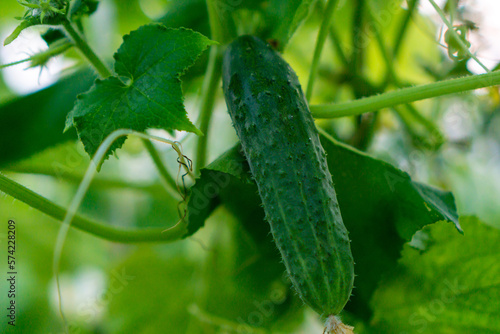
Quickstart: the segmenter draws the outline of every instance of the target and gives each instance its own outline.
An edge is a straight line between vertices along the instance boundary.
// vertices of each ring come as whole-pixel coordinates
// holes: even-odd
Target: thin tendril
[[[72,201],[65,216],[58,234],[55,247],[53,259],[53,272],[55,276],[56,285],[58,297],[58,309],[64,325],[65,332],[67,332],[67,320],[63,311],[63,303],[59,276],[60,262],[65,241],[72,221],[87,192],[92,180],[97,172],[97,168],[101,163],[106,153],[114,142],[120,137],[132,135],[142,138],[156,140],[165,143],[170,144],[179,155],[179,160],[184,161],[184,156],[176,142],[163,138],[142,133],[127,129],[119,129],[108,135],[99,147],[94,157],[91,161]],[[189,167],[185,173],[190,174]],[[184,166],[188,167],[183,163]]]

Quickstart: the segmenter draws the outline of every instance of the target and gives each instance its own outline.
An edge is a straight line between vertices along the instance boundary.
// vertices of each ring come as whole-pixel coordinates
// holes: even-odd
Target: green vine
[[[164,228],[143,228],[139,229],[119,227],[96,221],[77,214],[73,217],[72,226],[80,230],[91,234],[97,237],[110,241],[122,243],[155,242],[172,242],[181,239],[186,232],[185,225],[179,225],[176,229],[168,230],[163,234]],[[62,222],[67,213],[67,210],[0,173],[0,190],[12,197],[49,216]]]
[[[448,80],[401,89],[352,101],[333,104],[310,105],[310,110],[315,118],[335,118],[359,115],[368,112],[372,112],[381,109],[431,98],[493,86],[500,85],[500,71],[497,71],[489,73]]]

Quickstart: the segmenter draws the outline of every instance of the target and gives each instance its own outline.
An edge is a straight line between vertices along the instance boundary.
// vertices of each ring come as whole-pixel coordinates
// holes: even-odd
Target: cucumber
[[[229,45],[224,56],[223,69],[223,87],[227,106],[252,174],[258,186],[259,192],[273,236],[294,287],[304,302],[321,315],[326,317],[340,313],[350,297],[354,279],[354,264],[347,231],[343,223],[331,175],[328,169],[325,152],[320,143],[318,133],[296,74],[281,56],[260,39],[252,36],[241,36]]]

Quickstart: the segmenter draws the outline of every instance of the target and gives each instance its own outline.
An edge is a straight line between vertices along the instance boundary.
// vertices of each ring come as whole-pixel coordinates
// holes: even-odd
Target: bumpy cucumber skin
[[[303,301],[323,316],[339,314],[350,297],[354,279],[354,264],[347,231],[343,223],[330,173],[327,166],[326,154],[320,143],[318,133],[296,74],[281,56],[260,39],[250,36],[241,36],[226,49],[223,66],[223,87],[229,112],[258,188],[273,236],[293,284]]]

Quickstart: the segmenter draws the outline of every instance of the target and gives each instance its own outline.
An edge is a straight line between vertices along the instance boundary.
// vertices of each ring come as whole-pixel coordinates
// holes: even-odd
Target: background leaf
[[[245,158],[240,153],[240,146],[238,145],[226,152],[210,164],[201,170],[201,174],[190,191],[190,195],[188,205],[189,220],[187,237],[195,233],[203,226],[205,221],[220,203],[219,196],[222,190],[228,187],[234,183],[239,184],[237,180],[250,182],[250,175],[248,171]]]
[[[74,131],[63,134],[64,122],[67,114],[72,108],[77,95],[90,87],[95,77],[91,71],[80,71],[61,80],[57,83],[40,91],[14,100],[0,106],[0,130],[2,137],[9,139],[0,141],[0,167],[29,156],[46,148],[65,141],[76,138]]]
[[[199,134],[199,130],[188,120],[183,104],[180,75],[195,62],[198,57],[212,42],[202,35],[191,30],[166,28],[160,25],[146,25],[124,37],[124,42],[115,55],[115,71],[118,76],[96,81],[90,91],[80,96],[68,118],[67,126],[75,126],[88,154],[92,156],[107,135],[120,128],[127,128],[142,132],[148,128],[159,128],[167,130],[185,130]],[[125,139],[121,139],[113,145],[108,155],[122,145]]]
[[[338,142],[322,137],[322,144],[327,153],[328,165],[331,172],[344,222],[350,233],[352,251],[356,262],[355,270],[357,274],[354,293],[346,309],[367,319],[371,316],[369,301],[381,276],[396,265],[402,245],[424,226],[443,220],[450,220],[459,228],[458,219],[453,197],[450,193],[412,182],[410,177],[405,173],[385,162],[378,160]],[[195,215],[196,220],[189,222],[190,235],[203,226],[204,221],[219,203],[225,204],[240,220],[261,247],[267,248],[266,254],[272,257],[278,255],[269,234],[269,227],[267,223],[263,224],[264,214],[260,204],[256,185],[251,182],[248,166],[237,145],[211,164],[202,170],[202,176],[194,187],[188,210],[197,213],[203,208],[203,215]]]
[[[303,21],[307,18],[317,0],[290,0],[288,1],[272,0],[268,2],[267,1],[265,9],[266,22],[272,23],[269,27],[264,37],[278,40],[280,48],[284,48],[294,33]]]
[[[175,0],[170,2],[168,12],[162,17],[158,21],[168,27],[177,28],[183,27],[191,29],[200,33],[206,36],[210,36],[210,28],[207,9],[206,0]]]
[[[140,247],[110,272],[124,272],[133,277],[112,299],[106,329],[114,333],[155,333],[166,328],[172,333],[219,333],[224,330],[255,328],[271,328],[289,333],[294,332],[294,328],[301,323],[303,310],[302,303],[289,288],[289,283],[284,274],[284,266],[277,262],[271,262],[260,254],[248,237],[247,233],[227,211],[218,209],[213,218],[214,222],[197,237],[167,246],[149,247]],[[138,306],[137,299],[138,294],[147,301],[147,305]],[[192,312],[193,306],[200,310],[204,315]]]
[[[196,262],[187,256],[182,256],[178,251],[174,252],[175,256],[163,254],[154,248],[146,247],[141,247],[125,260],[114,268],[110,272],[125,272],[131,279],[121,286],[117,293],[113,295],[109,308],[108,320],[106,324],[106,332],[111,333],[157,333],[160,328],[173,330],[172,333],[186,333],[189,323],[188,307],[193,301],[195,293],[195,285]],[[139,295],[146,299],[148,303],[137,303]],[[175,247],[186,250],[185,244]]]
[[[347,309],[366,319],[370,317],[369,301],[378,281],[383,274],[395,266],[403,243],[410,240],[414,233],[426,225],[443,220],[449,220],[459,227],[456,209],[452,194],[413,182],[408,174],[383,161],[371,157],[344,144],[322,137],[322,144],[327,154],[328,165],[334,182],[338,200],[344,222],[350,234],[352,252],[356,262],[355,269],[356,277],[355,288]]]
[[[384,333],[493,333],[500,333],[500,242],[500,230],[489,226],[472,217],[466,217],[460,220],[464,230],[464,235],[459,234],[448,224],[441,222],[424,228],[423,232],[428,236],[429,245],[423,253],[406,243],[397,269],[385,276],[375,294],[371,303],[374,313],[373,323],[376,329]]]

